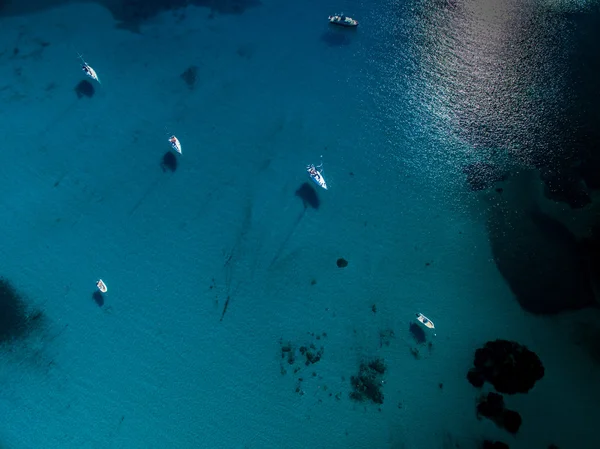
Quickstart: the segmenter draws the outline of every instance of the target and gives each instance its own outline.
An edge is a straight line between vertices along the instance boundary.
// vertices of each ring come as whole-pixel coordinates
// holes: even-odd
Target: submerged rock
[[[198,67],[195,65],[190,65],[179,77],[183,80],[190,90],[193,90],[195,86],[198,76]]]
[[[358,376],[351,376],[351,383],[353,390],[350,394],[350,398],[359,402],[363,402],[368,400],[379,405],[383,403],[384,397],[382,390],[383,382],[382,377],[385,373],[386,367],[382,359],[376,359],[369,362],[363,362],[360,366]]]
[[[573,234],[560,222],[538,210],[519,210],[507,205],[507,207],[496,207],[491,210],[488,220],[488,234],[494,260],[498,269],[504,278],[523,309],[535,314],[554,314],[568,310],[575,310],[596,305],[585,262],[577,240]]]
[[[489,440],[484,440],[482,444],[481,449],[509,449],[509,447],[506,443],[498,441],[493,442]]]
[[[106,8],[110,12],[120,28],[136,32],[140,32],[140,25],[146,21],[166,11],[180,11],[183,16],[185,9],[191,5],[210,9],[211,15],[215,13],[220,14],[242,15],[247,9],[262,5],[260,0],[137,0],[91,0]],[[50,9],[69,2],[68,0],[20,1],[12,1],[6,2],[0,0],[0,16],[9,15],[23,15],[36,13],[41,10]]]
[[[181,10],[183,15],[184,9],[191,5],[199,7],[207,7],[214,13],[239,15],[244,13],[247,9],[261,5],[260,0],[221,0],[217,1],[211,0],[124,0],[120,1],[108,0],[94,0],[107,8],[111,13],[114,19],[118,22],[120,27],[132,31],[139,32],[139,25],[165,11]]]
[[[574,169],[567,168],[560,170],[553,170],[545,169],[541,170],[541,179],[545,182],[544,195],[549,199],[559,202],[563,202],[567,204],[573,209],[578,209],[586,206],[591,203],[591,198],[586,190],[582,179],[577,174]]]
[[[474,365],[467,376],[470,383],[476,387],[481,387],[484,381],[491,383],[498,392],[507,394],[526,393],[544,376],[545,370],[541,361],[535,353],[519,343],[506,340],[498,339],[494,341],[488,341],[483,347],[476,350],[474,358]]]
[[[503,397],[499,394],[491,392],[486,395],[481,397],[477,407],[477,412],[478,416],[482,416],[492,420],[495,424],[513,434],[517,433],[521,425],[522,421],[520,414],[518,412],[511,410],[505,408]]]
[[[344,268],[348,266],[348,261],[343,258],[338,258],[336,262],[337,267],[340,268]]]
[[[21,295],[16,290],[8,280],[0,277],[0,344],[9,343],[14,340],[26,337],[33,329],[42,324],[44,320],[44,316],[42,312],[38,310],[34,310],[29,307]]]

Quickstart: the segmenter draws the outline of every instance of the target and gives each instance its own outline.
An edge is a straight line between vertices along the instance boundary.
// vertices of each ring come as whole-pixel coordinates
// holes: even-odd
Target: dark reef
[[[12,340],[23,338],[29,335],[31,331],[42,325],[44,318],[43,314],[40,310],[30,309],[20,293],[18,293],[8,280],[0,277],[0,344],[10,343]]]
[[[467,378],[471,384],[477,388],[481,388],[486,381],[492,384],[498,392],[507,394],[526,393],[532,389],[537,381],[543,378],[545,370],[538,356],[524,346],[512,341],[498,339],[494,341],[489,341],[475,352],[474,367],[469,370]],[[477,416],[489,418],[497,425],[513,434],[517,433],[522,423],[522,418],[517,411],[506,409],[502,395],[495,392],[491,392],[480,397],[477,406]],[[488,443],[482,447],[508,447],[503,443]]]
[[[315,346],[316,345],[312,344],[307,347],[302,345],[299,349],[300,353],[305,357],[305,365],[308,366],[312,364],[316,363],[320,361],[323,354],[324,349],[322,346],[318,351]]]
[[[146,21],[165,11],[175,11],[180,10],[184,14],[184,8],[191,6],[210,8],[211,14],[228,14],[239,15],[244,13],[247,9],[261,5],[261,0],[129,0],[92,0],[109,10],[119,27],[135,32],[139,32],[140,26]],[[6,3],[0,0],[0,15],[24,15],[34,13],[44,9],[48,9],[70,2],[67,0],[48,0],[40,2],[30,1],[18,1]]]
[[[336,262],[337,267],[340,268],[344,268],[348,266],[348,262],[346,259],[342,258],[338,258]]]
[[[567,203],[573,209],[579,209],[584,207],[591,203],[591,198],[581,177],[577,174],[575,170],[568,166],[564,168],[559,169],[547,168],[540,169],[540,177],[544,184],[544,196],[552,201]]]
[[[348,30],[331,30],[323,33],[320,38],[320,41],[331,47],[341,47],[349,45],[351,43],[351,39],[344,32]]]
[[[588,239],[583,242],[562,225],[574,221],[588,220],[590,228],[600,225],[600,215],[593,212],[597,207],[600,185],[600,79],[597,75],[600,70],[597,45],[600,40],[600,12],[596,5],[593,11],[575,13],[549,8],[543,12],[537,11],[525,28],[509,38],[512,50],[502,54],[506,67],[516,71],[510,74],[523,83],[506,89],[489,89],[495,78],[485,77],[465,87],[452,73],[446,73],[443,81],[449,90],[448,100],[453,108],[452,129],[470,148],[469,156],[480,162],[462,163],[462,176],[470,190],[496,192],[489,208],[489,233],[496,264],[523,308],[535,314],[553,314],[597,305],[600,298],[595,298],[589,283],[600,293],[600,260]],[[513,177],[524,171],[529,171],[535,176],[536,188],[520,193],[539,204],[548,203],[547,211],[558,210],[551,202],[567,205],[561,213],[560,221],[542,212],[522,208],[519,200],[504,201],[507,191],[506,185],[498,186],[499,180],[511,184]],[[485,104],[470,102],[471,94],[489,93]],[[492,51],[491,42],[485,42],[482,48]],[[549,63],[540,65],[541,58]],[[467,91],[457,91],[456,85]],[[554,27],[546,26],[551,21]]]
[[[305,388],[315,387],[319,393],[323,393],[329,389],[325,384],[320,383],[316,384],[306,379],[311,378],[318,378],[320,382],[323,378],[318,373],[317,369],[324,354],[325,348],[321,343],[327,338],[327,333],[323,332],[319,333],[309,332],[312,342],[306,342],[299,346],[289,341],[285,342],[282,338],[279,341],[281,353],[280,370],[281,375],[286,375],[291,371],[292,375],[296,378],[295,392],[301,395],[305,395]],[[341,392],[333,393],[329,391],[328,396],[340,400],[341,396]],[[319,398],[319,403],[323,400]]]
[[[505,204],[490,209],[488,219],[488,234],[494,260],[498,269],[504,278],[523,309],[535,314],[554,314],[567,310],[575,310],[597,305],[592,289],[584,252],[580,243],[567,227],[555,219],[533,207],[521,210],[516,206]]]
[[[511,341],[498,339],[494,341],[488,341],[483,347],[476,350],[474,360],[474,366],[469,372],[467,376],[470,383],[477,388],[481,387],[485,381],[491,383],[498,392],[507,394],[526,393],[534,386],[536,382],[543,378],[545,371],[541,361],[537,355],[521,344]]]
[[[303,360],[303,365],[307,366],[318,363],[322,357],[324,352],[324,348],[322,345],[318,350],[314,342],[306,345],[301,345],[297,351],[293,344],[289,342],[284,344],[281,340],[280,342],[281,346],[281,355],[282,359],[286,359],[289,365],[293,365],[299,360],[297,359]],[[317,335],[316,339],[321,341],[321,336]]]
[[[363,402],[368,400],[378,404],[383,404],[384,396],[382,390],[383,382],[382,378],[386,371],[386,367],[382,359],[376,359],[369,362],[361,362],[358,375],[351,377],[351,385],[353,390],[350,394],[350,398],[359,402]]]
[[[426,334],[422,326],[418,325],[417,323],[411,322],[409,325],[409,332],[413,337],[417,343],[421,344],[426,342]]]
[[[153,0],[95,0],[107,8],[122,28],[138,32],[140,24],[152,18],[163,11],[171,11],[185,8],[191,5],[201,7],[205,7],[210,9],[211,13],[240,15],[244,13],[247,9],[261,5],[260,0]]]
[[[482,444],[481,449],[509,449],[509,447],[506,443],[498,441],[493,442],[489,440],[484,440]]]
[[[491,420],[500,427],[513,434],[517,433],[522,423],[521,416],[515,411],[509,410],[505,408],[503,397],[497,393],[491,392],[486,395],[481,397],[477,407],[477,412],[478,416],[482,416]]]
[[[197,80],[198,72],[198,67],[194,65],[190,65],[180,76],[180,77],[186,84],[190,90],[193,90],[195,86]]]

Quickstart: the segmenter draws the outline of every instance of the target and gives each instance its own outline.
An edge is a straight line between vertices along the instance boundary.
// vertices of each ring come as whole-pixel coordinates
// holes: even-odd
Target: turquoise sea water
[[[486,213],[498,197],[470,192],[462,169],[467,162],[491,158],[526,172],[537,149],[555,138],[551,114],[571,96],[563,57],[550,46],[562,38],[567,49],[571,22],[548,18],[548,29],[530,27],[537,17],[571,14],[587,4],[443,2],[312,2],[294,5],[270,0],[239,15],[211,14],[208,8],[192,7],[156,15],[142,24],[139,35],[117,27],[109,11],[96,3],[67,4],[29,14],[0,18],[0,96],[4,143],[0,156],[2,187],[2,273],[31,304],[44,312],[46,324],[28,338],[5,347],[0,356],[0,448],[476,448],[483,439],[507,441],[511,448],[596,448],[594,411],[600,396],[598,363],[576,344],[580,322],[597,318],[596,309],[542,319],[523,312],[494,264],[486,230]],[[474,415],[477,392],[465,379],[475,349],[495,337],[518,340],[540,355],[547,375],[528,395],[505,399],[524,419],[516,438]],[[386,360],[382,406],[350,401],[350,379],[363,359]],[[322,163],[329,191],[318,190],[319,209],[305,208],[295,192],[307,180],[305,165]],[[281,344],[323,346],[322,360],[309,366],[291,365],[281,358]],[[416,311],[431,317],[438,329],[430,347],[418,345],[407,331]],[[80,52],[102,80],[92,98],[77,98],[73,88],[83,79],[76,53]],[[177,135],[183,147],[176,172],[164,172],[160,165],[171,133]],[[331,30],[323,19],[341,9],[362,22],[357,30]],[[517,52],[517,31],[528,30],[542,49]],[[109,285],[101,308],[91,298],[100,277]],[[191,90],[180,76],[189,66],[197,66],[197,81]],[[343,269],[335,264],[341,256],[350,263]]]

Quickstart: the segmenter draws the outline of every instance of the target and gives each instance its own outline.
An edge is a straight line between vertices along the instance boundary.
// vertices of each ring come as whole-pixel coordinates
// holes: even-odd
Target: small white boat
[[[106,293],[107,291],[107,287],[103,280],[99,279],[96,284],[97,288],[101,291],[99,292]]]
[[[332,24],[344,27],[355,27],[359,25],[358,21],[341,13],[342,14],[335,14],[328,17],[328,21]]]
[[[427,327],[431,329],[435,329],[434,323],[422,314],[420,313],[416,313],[417,320]]]
[[[100,80],[95,70],[83,59],[82,55],[79,54],[79,58],[81,59],[82,63],[82,69],[83,71],[87,76],[101,84]]]
[[[318,168],[311,164],[311,165],[307,166],[307,171],[309,175],[314,182],[321,187],[326,190],[328,189],[326,182],[322,174],[322,171],[318,169]]]
[[[172,148],[180,154],[182,154],[182,148],[180,142],[176,136],[172,135],[169,139],[170,145],[171,143]]]

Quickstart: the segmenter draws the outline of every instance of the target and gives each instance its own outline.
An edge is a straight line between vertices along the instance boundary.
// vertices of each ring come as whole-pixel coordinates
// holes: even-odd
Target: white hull
[[[416,316],[417,316],[417,320],[427,327],[431,329],[435,329],[434,323],[422,314],[421,313],[417,313]]]
[[[107,287],[105,283],[101,280],[102,279],[98,280],[96,284],[98,289],[101,291],[99,292],[106,293],[107,291]]]
[[[169,139],[169,142],[174,150],[180,154],[182,154],[182,149],[181,145],[179,141],[175,136],[171,136]]]
[[[312,180],[320,187],[326,190],[328,189],[326,182],[321,172],[314,167],[314,165],[311,165],[307,167],[307,171]]]

